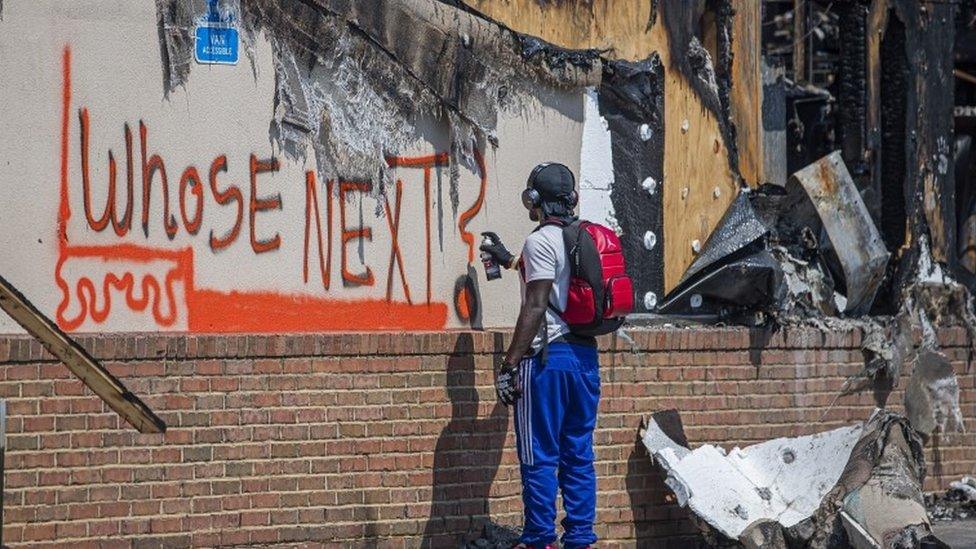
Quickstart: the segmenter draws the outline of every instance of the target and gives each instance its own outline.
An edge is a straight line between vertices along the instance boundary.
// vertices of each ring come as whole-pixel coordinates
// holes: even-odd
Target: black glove
[[[481,234],[491,240],[491,244],[483,244],[478,248],[482,251],[490,255],[502,266],[506,268],[511,268],[514,256],[501,242],[497,234],[493,232],[485,232]]]
[[[507,406],[514,405],[521,395],[518,383],[519,374],[518,367],[503,363],[497,375],[495,384],[497,396],[500,402]]]

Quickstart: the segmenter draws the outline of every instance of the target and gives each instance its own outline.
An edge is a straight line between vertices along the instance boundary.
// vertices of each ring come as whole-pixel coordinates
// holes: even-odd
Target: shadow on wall
[[[466,534],[475,535],[481,532],[484,525],[490,522],[489,493],[501,462],[508,425],[508,409],[496,401],[489,418],[479,419],[479,399],[476,387],[475,361],[471,334],[460,334],[447,366],[447,390],[452,406],[451,419],[439,435],[434,453],[431,511],[423,536],[422,548],[456,548]],[[496,340],[496,352],[501,342]]]
[[[628,459],[627,466],[626,486],[633,514],[634,534],[637,548],[642,549],[698,549],[708,547],[700,536],[692,534],[679,537],[679,533],[692,531],[687,510],[681,508],[665,499],[671,492],[664,482],[664,474],[653,462],[638,436]]]

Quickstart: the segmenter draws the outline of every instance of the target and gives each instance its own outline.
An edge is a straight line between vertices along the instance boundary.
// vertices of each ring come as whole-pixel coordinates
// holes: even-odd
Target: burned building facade
[[[0,3],[0,201],[6,209],[0,241],[0,363],[8,369],[0,388],[9,405],[5,543],[89,542],[105,537],[130,542],[212,545],[317,542],[366,547],[391,538],[408,546],[447,546],[476,538],[489,525],[513,526],[520,512],[508,412],[492,400],[490,372],[519,308],[516,276],[487,283],[476,255],[481,231],[496,231],[514,249],[532,228],[517,199],[533,166],[543,161],[563,162],[578,175],[581,216],[614,228],[623,242],[637,310],[625,330],[603,342],[605,395],[598,433],[599,534],[615,547],[698,542],[698,535],[636,438],[642,415],[673,406],[688,414],[681,443],[749,443],[808,434],[820,421],[835,429],[874,417],[878,405],[904,409],[926,450],[939,466],[935,476],[912,470],[918,486],[938,487],[973,468],[973,441],[946,438],[976,415],[968,358],[975,328],[970,293],[976,281],[976,9],[956,2],[900,0],[589,0],[577,2],[529,0],[156,0],[152,2],[9,0]]]

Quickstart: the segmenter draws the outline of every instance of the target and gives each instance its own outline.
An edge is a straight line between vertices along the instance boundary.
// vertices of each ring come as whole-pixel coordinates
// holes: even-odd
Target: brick
[[[488,420],[498,413],[491,385],[494,342],[490,334],[474,334],[469,342],[456,333],[225,337],[172,335],[91,338],[112,369],[163,415],[170,428],[165,436],[137,435],[57,365],[21,361],[26,373],[38,365],[41,378],[0,382],[9,404],[7,528],[10,541],[55,541],[58,525],[87,524],[87,532],[61,530],[82,544],[108,536],[135,536],[141,546],[217,545],[223,540],[256,544],[319,542],[338,547],[359,546],[366,535],[384,538],[379,547],[417,546],[428,521],[433,484],[450,485],[456,515],[443,517],[446,542],[481,527],[484,506],[467,494],[488,492],[492,520],[514,525],[520,521],[519,484],[511,417]],[[596,436],[600,490],[598,521],[607,546],[631,546],[635,535],[680,542],[695,534],[684,510],[677,509],[645,454],[634,455],[634,436],[642,415],[671,406],[680,408],[691,444],[710,442],[729,447],[780,436],[813,432],[862,420],[873,405],[870,395],[847,397],[821,423],[820,418],[846,377],[859,371],[862,361],[853,336],[800,331],[766,341],[755,365],[747,329],[656,330],[632,331],[640,352],[612,352],[609,338],[601,338],[603,397]],[[966,440],[944,447],[941,456],[946,479],[961,476],[973,468],[973,442]],[[469,407],[459,419],[444,387],[474,383]],[[458,376],[445,356],[463,342],[475,374]],[[436,451],[464,456],[464,467],[434,473]],[[40,349],[0,336],[0,343],[27,360]],[[976,429],[976,399],[964,389],[962,406],[970,429]],[[629,492],[636,481],[647,491],[646,504],[635,508]],[[949,357],[965,372],[966,350],[948,345]],[[960,374],[961,387],[976,386],[972,373]],[[940,479],[928,478],[927,489],[938,489]],[[49,382],[56,397],[44,396]],[[167,361],[153,358],[160,349]]]

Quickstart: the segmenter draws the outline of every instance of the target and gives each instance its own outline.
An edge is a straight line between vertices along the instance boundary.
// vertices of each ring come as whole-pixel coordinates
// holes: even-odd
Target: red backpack
[[[568,222],[557,219],[549,219],[541,225],[558,225],[562,228],[567,260],[571,268],[567,305],[565,311],[560,311],[550,303],[550,307],[560,316],[574,334],[584,336],[596,336],[610,333],[618,329],[633,310],[633,286],[631,278],[626,274],[622,245],[616,233],[608,227],[583,220]]]

